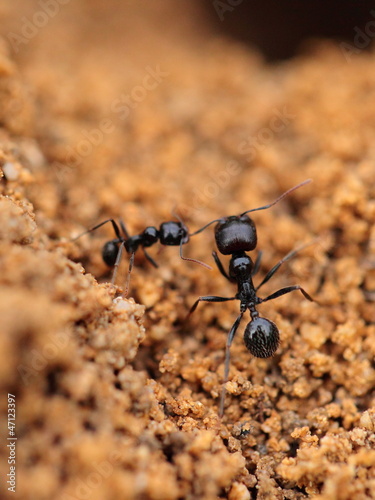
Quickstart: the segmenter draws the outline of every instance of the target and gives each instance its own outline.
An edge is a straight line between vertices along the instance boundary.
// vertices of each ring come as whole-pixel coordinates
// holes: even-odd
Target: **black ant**
[[[289,189],[271,203],[257,208],[248,210],[237,216],[228,216],[213,220],[198,230],[191,234],[191,236],[198,234],[217,221],[215,228],[215,239],[217,247],[220,253],[224,255],[231,255],[239,251],[243,251],[247,252],[255,249],[257,245],[257,233],[255,223],[251,218],[247,216],[248,213],[267,209],[276,204],[289,194],[299,188],[311,182],[310,178]]]
[[[169,246],[179,246],[181,259],[199,264],[209,269],[213,269],[208,265],[195,259],[184,257],[182,251],[182,246],[188,242],[191,236],[182,220],[165,222],[160,225],[159,229],[153,226],[148,226],[139,235],[130,236],[123,221],[121,219],[118,225],[114,219],[108,219],[75,237],[72,241],[75,241],[82,236],[95,230],[110,222],[117,237],[106,242],[102,249],[102,256],[103,260],[109,267],[113,267],[112,284],[114,284],[118,267],[121,260],[123,249],[124,248],[130,256],[127,283],[126,282],[125,296],[127,295],[129,286],[130,276],[133,267],[135,255],[138,249],[142,247],[145,257],[157,269],[158,265],[152,257],[147,253],[146,248],[150,247],[159,241],[162,245]]]
[[[203,296],[198,298],[191,308],[189,314],[193,313],[201,301],[212,302],[223,302],[233,300],[240,300],[240,313],[228,334],[226,345],[224,376],[224,380],[219,409],[219,416],[222,417],[224,411],[225,385],[228,380],[230,359],[230,348],[239,325],[246,310],[250,312],[251,320],[246,326],[244,334],[244,341],[247,348],[253,356],[260,358],[271,357],[277,350],[280,338],[277,326],[270,320],[260,317],[256,307],[260,304],[299,289],[306,299],[313,301],[309,294],[299,285],[285,287],[264,298],[258,297],[257,292],[273,276],[283,263],[290,259],[299,251],[312,243],[305,245],[289,253],[270,270],[258,286],[254,287],[252,279],[259,269],[261,257],[261,251],[258,255],[255,264],[245,252],[255,250],[257,243],[256,227],[254,223],[246,214],[250,212],[265,209],[271,207],[291,192],[311,181],[308,180],[287,191],[271,204],[255,209],[248,210],[239,216],[230,216],[213,221],[193,234],[197,234],[214,222],[218,223],[215,228],[215,237],[218,249],[222,254],[227,255],[231,254],[229,265],[229,275],[225,270],[216,252],[212,252],[215,262],[221,274],[231,282],[237,284],[238,290],[234,297]]]

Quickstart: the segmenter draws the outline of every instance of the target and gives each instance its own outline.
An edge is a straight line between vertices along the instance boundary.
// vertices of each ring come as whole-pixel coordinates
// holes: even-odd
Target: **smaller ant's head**
[[[242,253],[231,258],[229,265],[229,276],[234,280],[232,281],[239,282],[250,278],[254,267],[252,259],[244,253]]]
[[[254,250],[257,245],[257,233],[255,224],[251,218],[246,215],[242,215],[240,216],[232,216],[221,219],[215,227],[215,238],[218,250],[222,255],[229,255],[234,253],[243,251],[245,252]]]
[[[115,264],[119,249],[120,243],[118,240],[112,240],[105,243],[102,249],[102,256],[103,260],[109,267],[113,267]]]
[[[149,226],[144,230],[141,236],[142,238],[143,246],[145,247],[149,247],[156,243],[158,241],[159,237],[159,232],[156,227],[152,226]]]
[[[189,241],[189,236],[187,228],[180,222],[171,221],[160,224],[160,243],[163,245],[178,246],[182,242],[183,245]]]
[[[260,358],[267,358],[274,355],[279,345],[280,338],[278,329],[276,325],[266,318],[256,317],[247,324],[244,334],[244,341],[247,348],[253,356]]]

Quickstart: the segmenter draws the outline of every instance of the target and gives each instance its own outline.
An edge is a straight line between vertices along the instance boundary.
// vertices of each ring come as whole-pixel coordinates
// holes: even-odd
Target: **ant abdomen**
[[[104,245],[102,249],[102,256],[103,260],[109,267],[113,267],[115,264],[119,249],[120,243],[115,241],[109,241],[104,244]]]
[[[215,238],[218,250],[224,255],[230,255],[239,252],[245,252],[254,250],[257,245],[257,234],[255,225],[252,219],[246,215],[239,216],[232,216],[221,219],[215,227]]]
[[[267,358],[274,355],[279,345],[280,338],[277,326],[271,321],[265,318],[257,317],[247,324],[244,334],[244,341],[247,348],[253,356],[260,358]]]

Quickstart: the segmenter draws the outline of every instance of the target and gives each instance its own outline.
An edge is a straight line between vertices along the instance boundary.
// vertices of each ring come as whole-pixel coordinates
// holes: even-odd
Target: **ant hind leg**
[[[299,285],[293,285],[295,286],[290,286],[280,289],[267,297],[263,299],[259,299],[259,303],[262,303],[267,301],[272,300],[295,290],[300,290],[306,299],[312,302],[315,302],[313,298]]]
[[[218,269],[223,276],[229,281],[231,282],[233,281],[227,273],[224,268],[218,256],[216,251],[213,251],[212,254]]]
[[[227,338],[225,354],[224,373],[224,377],[221,395],[220,399],[219,412],[219,417],[222,418],[224,411],[224,407],[226,391],[226,387],[225,386],[228,380],[229,375],[230,361],[230,348],[234,338],[236,332],[240,323],[244,313],[242,311],[232,326]]]
[[[111,222],[112,225],[117,238],[121,241],[124,239],[121,236],[119,228],[117,224],[114,219],[108,219],[90,229],[85,231],[77,236],[71,240],[73,242],[77,240],[84,235],[96,230],[109,222]]]

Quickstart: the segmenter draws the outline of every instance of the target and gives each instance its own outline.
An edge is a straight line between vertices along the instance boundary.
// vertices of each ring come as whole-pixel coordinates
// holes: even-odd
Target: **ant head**
[[[252,259],[244,253],[233,256],[230,261],[229,268],[229,275],[233,280],[237,282],[250,277],[254,267]]]
[[[156,243],[158,241],[159,237],[159,232],[156,227],[152,226],[149,226],[143,231],[142,236],[143,246],[145,247],[149,247]]]
[[[255,223],[253,221],[248,215],[241,215],[239,216],[232,216],[221,219],[215,227],[215,239],[219,252],[226,256],[237,252],[243,251],[245,252],[254,250],[257,245],[257,235]]]
[[[249,322],[244,333],[244,341],[247,348],[253,356],[260,358],[266,358],[274,355],[279,345],[279,331],[275,324],[269,320],[265,318],[256,317],[256,318]]]
[[[164,245],[178,246],[182,242],[183,245],[189,241],[189,236],[188,231],[185,225],[180,222],[171,221],[160,224],[160,243]]]
[[[117,240],[112,240],[105,243],[102,249],[102,256],[103,260],[109,267],[113,267],[115,264],[119,249],[120,242],[116,241]]]

